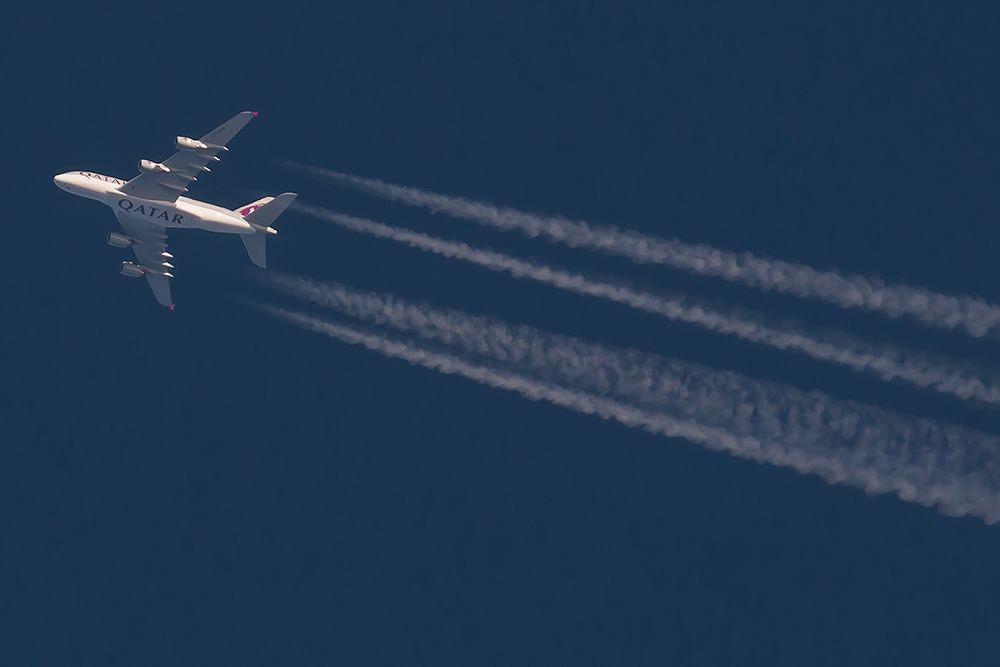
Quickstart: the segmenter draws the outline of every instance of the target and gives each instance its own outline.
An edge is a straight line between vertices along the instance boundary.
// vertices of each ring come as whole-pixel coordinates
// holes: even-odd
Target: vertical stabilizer
[[[260,199],[236,210],[254,229],[254,233],[241,235],[249,257],[254,264],[262,268],[266,268],[266,236],[278,234],[271,225],[298,196],[294,193],[283,193],[274,198],[268,197]]]

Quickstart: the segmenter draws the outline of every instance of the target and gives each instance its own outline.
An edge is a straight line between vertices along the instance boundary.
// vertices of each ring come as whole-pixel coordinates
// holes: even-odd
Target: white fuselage
[[[117,213],[143,222],[171,228],[194,228],[215,232],[241,234],[252,234],[256,231],[239,213],[214,205],[183,197],[172,202],[141,199],[124,193],[118,189],[127,181],[91,172],[74,171],[56,175],[53,180],[60,188],[72,194],[100,201],[110,207]]]

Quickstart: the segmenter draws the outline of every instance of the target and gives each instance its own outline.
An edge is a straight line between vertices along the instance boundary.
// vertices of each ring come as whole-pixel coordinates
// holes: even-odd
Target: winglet
[[[254,111],[250,112],[252,113],[253,117],[258,117],[259,113],[260,112]]]
[[[168,307],[168,308],[172,313],[175,309],[175,304],[170,304]]]

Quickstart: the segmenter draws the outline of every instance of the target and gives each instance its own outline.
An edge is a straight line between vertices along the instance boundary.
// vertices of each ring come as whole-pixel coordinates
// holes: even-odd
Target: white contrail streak
[[[665,436],[678,437],[744,458],[792,468],[803,473],[815,474],[832,483],[852,484],[872,493],[894,493],[905,500],[939,508],[943,513],[955,516],[971,514],[991,523],[1000,521],[1000,475],[996,471],[1000,443],[993,437],[923,420],[906,418],[873,408],[834,401],[817,392],[799,392],[789,387],[781,390],[739,376],[661,360],[655,374],[665,374],[660,383],[670,401],[679,404],[680,417],[596,394],[580,386],[565,386],[566,370],[576,363],[593,366],[608,362],[620,369],[629,366],[614,353],[597,346],[537,332],[534,340],[528,327],[509,328],[493,319],[483,327],[485,320],[417,305],[414,313],[404,314],[412,305],[384,302],[380,308],[378,295],[363,295],[344,310],[381,317],[402,329],[449,331],[443,338],[467,348],[470,344],[499,358],[516,349],[535,349],[514,362],[528,370],[547,370],[552,379],[542,380],[350,328],[281,308],[260,306],[267,312],[299,326],[418,365],[515,392],[530,399],[544,401]],[[589,346],[603,354],[603,360],[576,357]],[[333,302],[345,304],[353,298],[348,290],[332,295]],[[729,395],[725,387],[741,384],[743,394]],[[424,327],[421,318],[436,319],[441,326]],[[674,377],[667,377],[675,368],[680,372]],[[699,374],[705,387],[697,387]]]
[[[530,379],[515,373],[472,363],[454,356],[422,348],[411,344],[364,332],[286,309],[257,304],[259,308],[286,321],[307,329],[396,358],[450,375],[458,375],[492,387],[512,391],[531,400],[548,402],[586,414],[591,414],[632,427],[639,427],[656,434],[687,439],[720,450],[727,450],[746,458],[761,460],[755,452],[760,451],[761,445],[749,438],[737,438],[719,429],[707,428],[663,415],[649,413],[638,408],[578,391]]]
[[[632,231],[554,216],[532,214],[509,208],[296,163],[287,164],[332,179],[343,185],[389,200],[416,206],[503,230],[516,230],[530,237],[540,237],[571,247],[588,249],[625,257],[635,262],[660,264],[698,275],[714,277],[760,289],[820,300],[842,307],[880,312],[892,318],[908,316],[928,325],[944,329],[960,329],[979,338],[1000,325],[1000,307],[973,296],[944,294],[917,287],[887,284],[879,277],[844,274],[834,271],[821,271],[805,265],[759,257],[749,253],[736,253],[707,246],[651,236]]]
[[[797,351],[819,360],[835,363],[889,381],[900,380],[945,394],[1000,405],[1000,391],[972,370],[926,359],[915,353],[903,351],[897,348],[852,342],[824,340],[815,335],[787,329],[779,329],[743,316],[696,304],[681,298],[671,298],[639,291],[628,286],[592,279],[585,276],[515,258],[492,251],[475,248],[464,243],[454,242],[305,204],[293,204],[295,210],[358,232],[398,242],[446,257],[463,260],[492,270],[505,272],[516,278],[525,278],[577,293],[605,299],[673,320],[696,325],[713,331],[777,349]]]

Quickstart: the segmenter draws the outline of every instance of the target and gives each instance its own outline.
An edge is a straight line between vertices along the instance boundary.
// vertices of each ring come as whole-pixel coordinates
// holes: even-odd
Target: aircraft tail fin
[[[271,202],[275,198],[267,196],[235,209],[235,212],[239,213],[241,216],[245,217],[267,204]]]
[[[265,229],[271,225],[298,196],[294,193],[284,193],[274,197],[265,197],[239,210],[240,214],[254,227],[260,227]]]
[[[271,225],[298,196],[294,193],[284,193],[274,197],[265,197],[236,210],[254,228],[254,233],[240,235],[249,256],[254,264],[262,268],[266,268],[266,238],[269,234],[274,235],[278,233]]]

